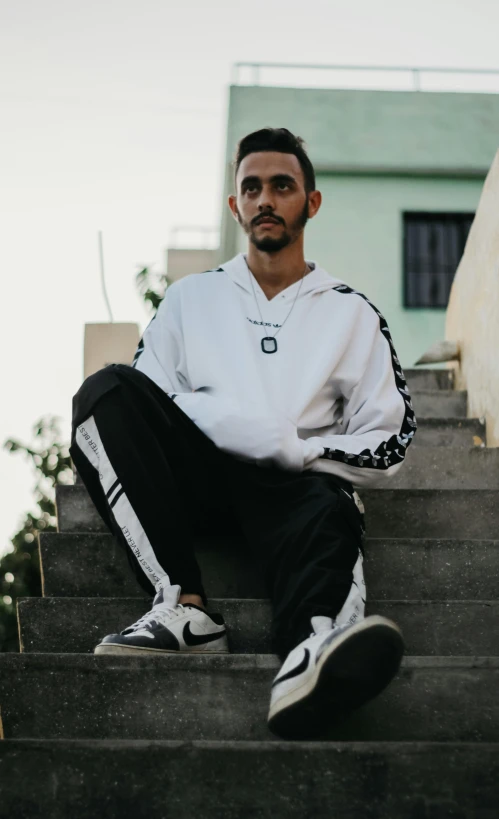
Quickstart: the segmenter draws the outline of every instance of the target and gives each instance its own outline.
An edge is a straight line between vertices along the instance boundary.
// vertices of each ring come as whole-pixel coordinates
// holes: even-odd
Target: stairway
[[[91,653],[100,636],[127,626],[151,606],[129,570],[126,556],[108,534],[81,484],[57,488],[58,534],[40,534],[39,543],[43,574],[43,597],[18,600],[21,654],[0,654],[0,701],[4,740],[0,745],[0,817],[86,818],[103,816],[220,819],[455,819],[496,819],[499,809],[499,449],[486,449],[484,423],[466,417],[466,394],[452,390],[452,373],[446,370],[406,370],[419,428],[405,463],[389,489],[362,491],[367,530],[365,570],[368,596],[367,611],[392,617],[402,628],[408,649],[397,677],[384,692],[319,741],[283,742],[268,731],[266,723],[271,683],[280,663],[269,651],[270,607],[252,565],[231,539],[210,538],[198,543],[197,552],[212,610],[224,612],[232,651],[231,656],[96,656]]]

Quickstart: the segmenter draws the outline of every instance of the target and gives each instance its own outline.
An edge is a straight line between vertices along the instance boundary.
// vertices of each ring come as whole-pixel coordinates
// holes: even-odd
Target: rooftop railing
[[[499,93],[499,69],[432,67],[344,65],[279,63],[263,62],[238,62],[232,66],[231,85],[265,85],[295,87],[330,87],[379,89],[381,85],[388,90],[435,91],[466,91],[486,93]]]

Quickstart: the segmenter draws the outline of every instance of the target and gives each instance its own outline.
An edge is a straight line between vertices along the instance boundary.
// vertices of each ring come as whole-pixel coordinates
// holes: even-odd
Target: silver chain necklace
[[[289,317],[295,304],[302,286],[304,277],[308,269],[308,264],[307,264],[301,278],[300,284],[291,308],[281,325],[273,336],[266,336],[261,339],[261,348],[264,353],[275,353],[278,348],[277,342],[275,337],[282,328]],[[250,281],[255,301],[260,315],[262,326],[264,326],[263,317],[259,306],[254,287],[252,274],[248,266]]]

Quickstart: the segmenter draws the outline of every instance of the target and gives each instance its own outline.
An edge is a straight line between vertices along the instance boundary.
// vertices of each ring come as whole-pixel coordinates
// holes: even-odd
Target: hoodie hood
[[[345,284],[344,280],[340,280],[333,277],[323,269],[314,261],[306,259],[307,264],[313,268],[304,278],[300,293],[300,298],[306,294],[311,293],[317,293],[333,289],[339,285]],[[234,283],[251,294],[252,290],[250,276],[252,275],[247,263],[245,254],[240,253],[229,261],[220,266]],[[294,285],[290,285],[286,290],[290,290]],[[294,292],[289,295],[294,296]]]

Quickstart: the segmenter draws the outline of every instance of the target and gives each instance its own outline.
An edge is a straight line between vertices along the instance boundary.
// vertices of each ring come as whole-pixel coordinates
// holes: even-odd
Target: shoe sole
[[[100,654],[127,655],[139,653],[149,653],[177,655],[182,654],[195,654],[226,655],[231,653],[229,649],[215,651],[207,649],[195,648],[187,650],[183,649],[175,650],[160,649],[134,646],[126,646],[109,644],[107,645],[100,645],[96,646],[93,653]]]
[[[378,695],[391,681],[398,671],[405,649],[401,630],[394,622],[378,615],[372,615],[354,626],[325,649],[311,677],[301,686],[279,699],[269,711],[268,727],[271,731],[282,738],[311,738],[325,733],[332,724],[346,717],[352,711]]]

